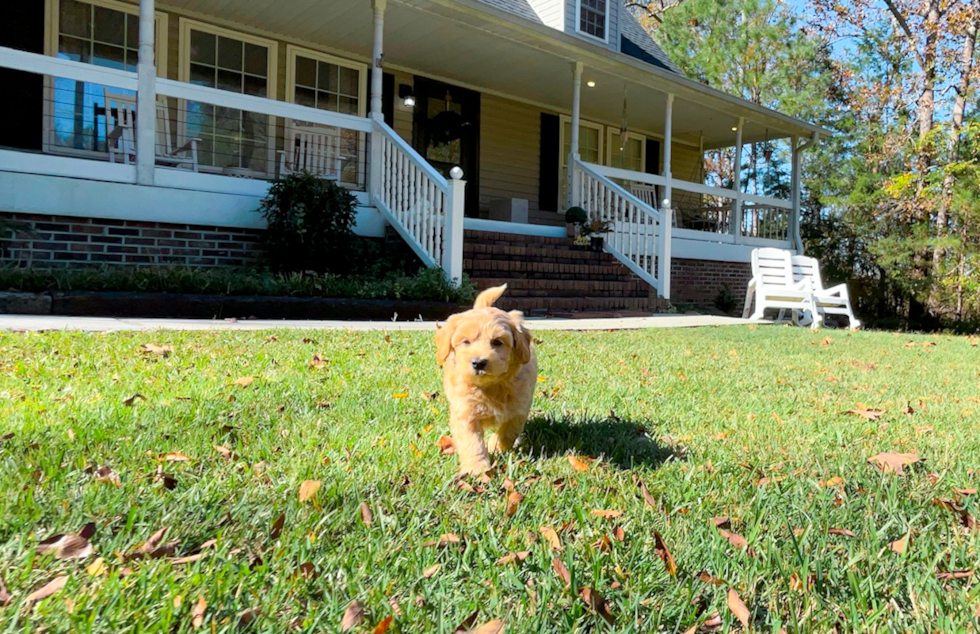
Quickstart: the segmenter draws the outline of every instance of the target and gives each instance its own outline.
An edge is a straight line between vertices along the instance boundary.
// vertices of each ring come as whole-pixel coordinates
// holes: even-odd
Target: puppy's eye
[[[491,345],[494,347],[499,347],[503,345],[503,341],[501,339],[497,338],[497,339],[492,340]]]
[[[466,346],[470,345],[470,340],[466,339],[465,339],[461,341],[461,345]]]

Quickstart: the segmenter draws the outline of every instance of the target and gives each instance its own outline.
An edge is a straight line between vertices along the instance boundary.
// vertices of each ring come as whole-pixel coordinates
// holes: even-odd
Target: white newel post
[[[461,168],[457,166],[450,171],[449,187],[450,186],[445,219],[443,254],[442,267],[448,279],[458,284],[462,280],[463,268],[463,243],[464,235],[463,231],[465,202],[465,189],[466,181],[462,180],[463,172]]]
[[[666,300],[670,300],[671,270],[671,258],[673,212],[670,204],[664,204],[661,209],[660,228],[660,243],[658,247],[658,269],[657,276],[659,285],[660,295]]]
[[[154,56],[155,40],[155,13],[154,0],[140,0],[139,7],[138,81],[137,90],[136,149],[137,182],[141,185],[153,185],[154,180],[156,131],[156,72]]]
[[[581,91],[582,77],[584,68],[582,62],[573,62],[573,85],[570,147],[570,153],[566,160],[567,170],[567,181],[565,185],[568,193],[566,198],[570,207],[580,205],[578,178],[576,167],[576,162],[580,157],[579,151],[581,103]]]
[[[664,196],[661,202],[661,207],[673,207],[672,188],[672,171],[671,167],[672,155],[672,127],[674,95],[668,93],[665,108],[664,136],[663,153],[663,162],[662,175],[666,182],[664,189]]]
[[[789,226],[789,235],[790,241],[796,246],[798,254],[803,254],[802,243],[800,233],[800,213],[801,209],[800,200],[800,167],[801,149],[799,145],[799,139],[796,135],[791,138],[792,148],[791,202],[792,204],[791,216]]]
[[[733,183],[732,187],[734,194],[731,229],[735,242],[739,244],[739,239],[741,232],[743,218],[742,213],[742,200],[740,180],[741,180],[741,168],[743,137],[744,118],[740,117],[737,124],[736,141],[733,170]]]
[[[374,126],[370,135],[368,163],[368,183],[369,195],[373,198],[381,195],[383,162],[383,135],[380,131],[379,121],[383,121],[383,46],[384,18],[386,6],[386,0],[372,0],[374,28],[372,54],[372,67],[370,93],[370,116],[374,121]]]

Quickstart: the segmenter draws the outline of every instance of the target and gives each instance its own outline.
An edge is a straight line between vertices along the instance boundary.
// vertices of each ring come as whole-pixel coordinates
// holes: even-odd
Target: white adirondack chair
[[[809,283],[813,296],[813,300],[819,317],[827,314],[848,316],[850,330],[856,330],[861,327],[861,322],[854,316],[846,284],[839,284],[830,288],[824,288],[819,269],[819,263],[815,258],[799,255],[793,255],[791,259],[792,263],[794,282],[804,282]]]
[[[136,161],[135,127],[136,105],[135,96],[106,89],[104,94],[106,113],[106,137],[110,161],[114,163],[119,159],[127,165]],[[156,163],[189,169],[195,172],[199,172],[198,155],[198,139],[187,140],[175,149],[171,135],[170,118],[166,102],[159,99],[156,109],[157,124],[156,129],[155,159]]]
[[[291,123],[287,125],[284,149],[280,151],[280,177],[297,172],[305,171],[315,175],[324,180],[340,180],[345,157],[340,152],[340,133],[337,129]]]
[[[790,310],[793,322],[799,325],[809,325],[815,329],[820,327],[820,316],[816,309],[810,279],[794,280],[793,272],[792,255],[789,251],[773,248],[759,248],[752,251],[752,277],[748,286],[742,318],[749,318],[753,297],[755,301],[755,309],[751,316],[752,320],[762,320],[766,309]]]

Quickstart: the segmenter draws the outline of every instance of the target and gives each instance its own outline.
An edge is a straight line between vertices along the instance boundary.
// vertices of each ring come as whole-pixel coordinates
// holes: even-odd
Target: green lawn
[[[0,333],[0,438],[0,520],[0,573],[12,599],[0,612],[0,631],[76,632],[338,632],[347,606],[358,600],[365,614],[355,631],[370,632],[391,615],[389,632],[450,632],[478,608],[475,624],[503,618],[508,632],[682,632],[719,614],[721,632],[743,627],[728,605],[730,587],[745,602],[753,631],[975,632],[980,601],[980,531],[965,527],[980,514],[974,488],[980,478],[980,350],[965,338],[764,327],[538,334],[541,374],[532,419],[519,451],[507,455],[493,481],[458,487],[455,457],[441,455],[436,441],[447,432],[447,404],[442,396],[430,333],[206,333],[36,334]],[[94,521],[93,555],[73,560],[37,553],[40,540],[79,529]],[[922,459],[901,476],[876,469],[867,459],[882,452],[911,453]],[[606,597],[612,627],[578,595],[585,586]],[[28,607],[24,597],[60,576],[68,577],[61,591]],[[131,557],[152,534],[169,526],[152,556]],[[677,563],[672,577],[657,553],[656,530]],[[307,479],[322,483],[313,497],[302,503],[298,492]],[[861,407],[885,412],[877,421],[845,412]],[[509,518],[507,486],[524,496]],[[540,528],[554,529],[563,550],[556,552]],[[555,569],[556,554],[570,571],[570,588]],[[498,565],[499,557],[528,550],[525,560]],[[147,342],[174,349],[167,355],[142,350]],[[711,520],[730,517],[729,540]],[[908,536],[904,553],[889,546]],[[633,479],[645,482],[648,503]],[[593,510],[623,512],[606,518]]]

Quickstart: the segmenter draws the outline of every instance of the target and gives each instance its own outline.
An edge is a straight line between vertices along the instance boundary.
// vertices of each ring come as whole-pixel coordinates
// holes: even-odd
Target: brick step
[[[479,260],[464,259],[463,266],[471,278],[488,277],[524,279],[590,279],[608,281],[627,281],[636,279],[628,270],[617,262],[598,265],[537,262],[502,261],[489,259]]]
[[[554,246],[567,245],[571,244],[571,239],[566,237],[557,238],[533,236],[526,236],[514,234],[466,230],[464,233],[464,244],[518,245],[537,244],[547,246]]]
[[[539,245],[535,244],[521,245],[499,245],[475,244],[464,246],[463,252],[464,258],[475,259],[487,259],[525,261],[557,262],[573,264],[608,264],[617,263],[616,259],[610,254],[572,246],[571,244],[559,245]]]
[[[625,297],[632,298],[637,297],[644,298],[649,296],[649,287],[640,280],[620,282],[610,282],[587,279],[569,280],[514,279],[510,278],[477,278],[472,280],[479,290],[507,283],[508,289],[506,295],[514,297]]]
[[[496,306],[504,310],[518,310],[524,312],[528,316],[569,316],[562,313],[593,312],[612,312],[619,311],[642,312],[650,315],[662,308],[661,301],[647,298],[580,297],[538,297],[532,298],[510,297],[505,295],[496,302]]]

